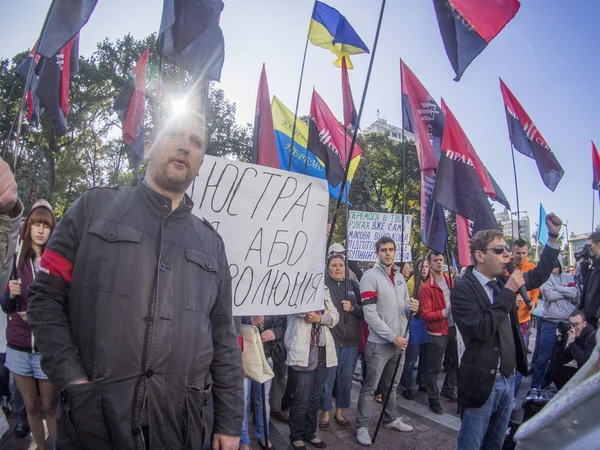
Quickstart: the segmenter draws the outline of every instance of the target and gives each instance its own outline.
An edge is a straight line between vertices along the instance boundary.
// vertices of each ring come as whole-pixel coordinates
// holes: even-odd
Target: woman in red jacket
[[[41,411],[42,405],[48,427],[50,443],[54,445],[56,433],[56,402],[55,389],[42,370],[40,364],[40,359],[31,330],[27,322],[27,314],[28,302],[27,293],[29,285],[33,282],[36,273],[39,269],[42,254],[56,223],[50,204],[42,200],[34,204],[22,228],[16,269],[17,279],[11,280],[6,291],[0,300],[3,311],[8,314],[8,322],[6,331],[7,345],[5,366],[14,374],[15,380],[24,400],[29,424],[35,443],[40,450],[45,448],[45,434]]]

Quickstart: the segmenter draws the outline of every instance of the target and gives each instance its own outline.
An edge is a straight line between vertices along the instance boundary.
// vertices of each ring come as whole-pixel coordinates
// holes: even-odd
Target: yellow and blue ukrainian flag
[[[342,59],[345,55],[348,69],[354,68],[348,56],[363,53],[370,53],[368,48],[345,17],[335,9],[319,1],[315,1],[308,37],[312,44],[329,50],[338,57],[333,63],[338,67],[342,67]]]

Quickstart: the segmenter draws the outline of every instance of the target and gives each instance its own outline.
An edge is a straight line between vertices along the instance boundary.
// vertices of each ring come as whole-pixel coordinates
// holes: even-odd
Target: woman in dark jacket
[[[56,224],[55,218],[50,205],[42,199],[33,205],[22,227],[16,269],[16,279],[11,280],[0,301],[3,311],[9,316],[6,330],[7,346],[5,366],[14,374],[15,381],[24,400],[29,425],[35,442],[38,448],[45,449],[45,435],[42,417],[42,405],[48,427],[50,443],[54,445],[56,433],[56,402],[55,389],[40,366],[40,355],[37,350],[31,330],[27,322],[28,296],[28,288],[39,269],[42,254]]]
[[[332,255],[327,260],[327,272],[325,283],[330,291],[332,301],[339,313],[340,319],[337,325],[331,331],[334,339],[338,361],[337,367],[329,368],[321,402],[321,408],[323,412],[319,426],[320,430],[329,430],[330,411],[333,407],[332,396],[334,386],[337,379],[335,398],[336,402],[336,410],[333,419],[343,428],[350,428],[351,424],[343,417],[343,410],[350,407],[351,399],[352,375],[357,363],[360,338],[360,322],[364,318],[360,301],[360,289],[358,283],[351,279],[345,280],[346,270],[343,257],[339,255]]]
[[[255,436],[263,448],[273,449],[271,442],[265,442],[264,423],[261,387],[261,384],[246,377],[244,380],[244,396],[245,400],[244,413],[244,419],[240,441],[240,450],[247,450],[251,448],[248,427],[250,404],[252,398],[254,409],[254,420]],[[273,360],[277,353],[281,351],[284,347],[282,342],[285,331],[286,316],[247,316],[242,318],[242,323],[246,325],[253,325],[257,327],[260,333],[262,343],[266,359],[272,369],[273,367]],[[270,414],[270,394],[272,379],[264,383],[266,411],[267,416],[266,423],[269,424]]]

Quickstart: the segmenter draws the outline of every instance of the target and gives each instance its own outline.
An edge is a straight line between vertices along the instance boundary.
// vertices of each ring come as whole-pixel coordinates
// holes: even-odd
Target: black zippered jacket
[[[243,369],[232,317],[231,279],[223,241],[210,225],[192,214],[193,203],[187,195],[176,210],[171,211],[171,200],[157,193],[143,181],[134,188],[95,188],[82,195],[64,215],[49,241],[36,279],[30,288],[28,318],[40,350],[43,369],[61,394],[58,416],[60,448],[121,449],[201,449],[213,433],[239,437],[243,418]],[[88,384],[72,384],[81,379],[90,380]]]

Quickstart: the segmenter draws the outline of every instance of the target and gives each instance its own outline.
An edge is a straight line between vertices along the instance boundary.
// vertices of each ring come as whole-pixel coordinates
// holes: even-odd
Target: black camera
[[[574,253],[574,256],[577,261],[584,259],[583,260],[591,259],[593,256],[590,245],[589,244],[585,244],[582,249],[577,252]]]
[[[558,324],[558,330],[560,334],[565,335],[566,335],[573,326],[570,321],[560,321]]]

